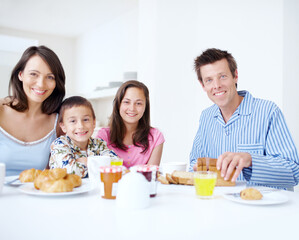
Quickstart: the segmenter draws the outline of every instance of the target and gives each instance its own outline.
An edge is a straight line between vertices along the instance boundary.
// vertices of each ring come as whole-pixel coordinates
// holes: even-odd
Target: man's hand
[[[248,167],[252,166],[252,158],[250,154],[245,152],[233,153],[235,152],[226,152],[224,153],[218,157],[216,166],[218,170],[221,170],[221,176],[224,177],[224,180],[228,180],[234,169],[236,169],[235,173],[231,180],[234,183],[244,167]]]

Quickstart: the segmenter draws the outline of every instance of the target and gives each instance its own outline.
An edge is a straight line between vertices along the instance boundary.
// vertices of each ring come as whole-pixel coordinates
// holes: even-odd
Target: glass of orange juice
[[[123,164],[123,159],[119,158],[114,158],[112,159],[111,157],[111,166],[122,166]]]
[[[196,195],[200,198],[205,199],[209,199],[213,197],[214,188],[216,184],[217,177],[217,173],[216,172],[206,171],[198,171],[194,173],[194,183],[196,191]]]

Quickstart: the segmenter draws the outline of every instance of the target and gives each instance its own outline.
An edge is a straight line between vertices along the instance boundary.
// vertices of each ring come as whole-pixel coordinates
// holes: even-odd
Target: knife
[[[5,185],[13,185],[11,184],[19,180],[19,177],[17,178],[7,182],[5,182]]]
[[[259,192],[263,193],[261,194],[275,192],[277,191],[280,191],[280,189],[265,189],[263,190],[259,190]],[[236,197],[240,197],[240,192],[236,192],[234,193],[224,193],[224,195],[227,195]]]

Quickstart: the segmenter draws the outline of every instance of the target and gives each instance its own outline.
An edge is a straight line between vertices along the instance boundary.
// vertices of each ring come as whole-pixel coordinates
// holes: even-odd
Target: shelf
[[[95,100],[108,97],[114,97],[118,89],[118,87],[116,88],[109,88],[101,90],[94,91],[87,94],[85,94],[85,97],[89,100]]]

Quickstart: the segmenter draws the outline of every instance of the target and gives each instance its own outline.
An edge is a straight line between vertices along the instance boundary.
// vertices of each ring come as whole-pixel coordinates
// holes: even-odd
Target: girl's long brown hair
[[[147,87],[143,83],[134,80],[130,80],[122,84],[118,90],[114,99],[113,104],[113,111],[109,121],[110,133],[110,141],[113,146],[126,151],[128,150],[127,146],[123,142],[126,132],[126,128],[122,118],[120,115],[120,106],[125,94],[127,89],[133,87],[138,88],[143,90],[145,97],[146,101],[146,105],[144,113],[142,117],[139,121],[136,131],[133,135],[133,144],[143,148],[142,154],[148,151],[149,143],[148,136],[153,137],[150,133],[151,126],[150,125],[150,111],[149,92]]]

